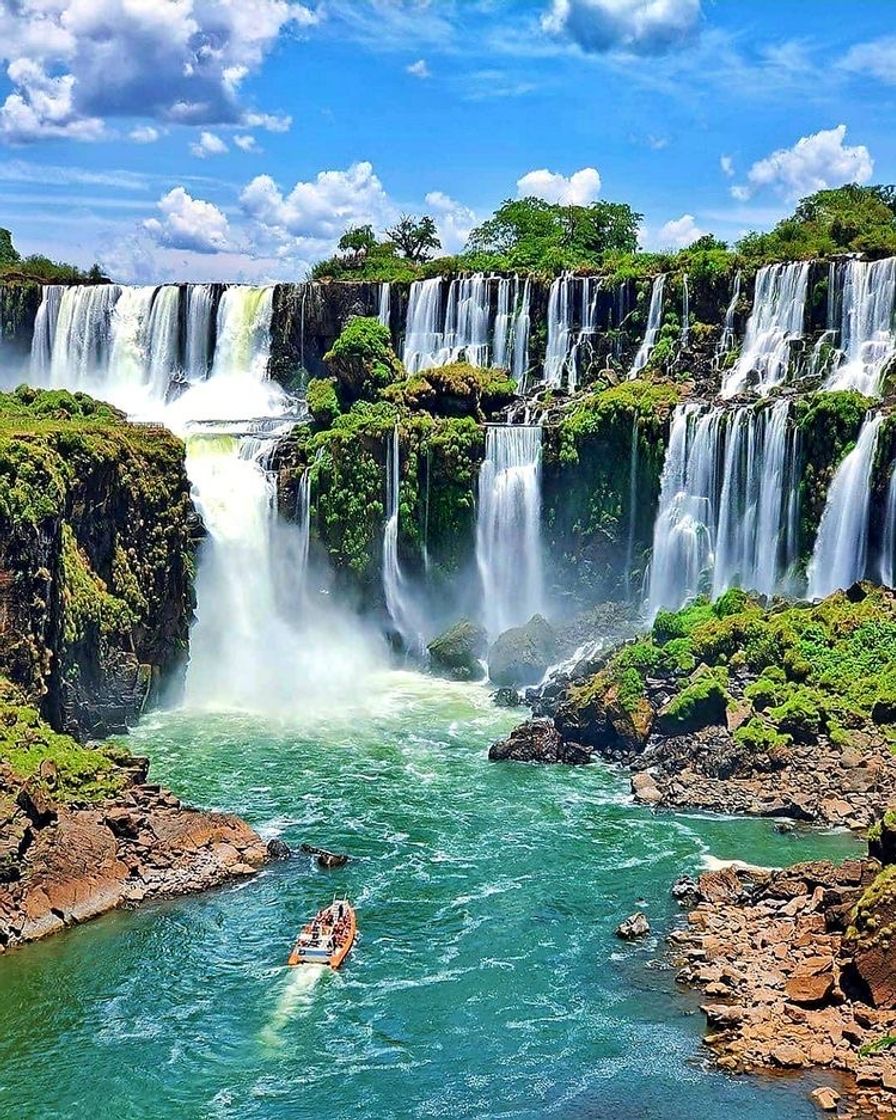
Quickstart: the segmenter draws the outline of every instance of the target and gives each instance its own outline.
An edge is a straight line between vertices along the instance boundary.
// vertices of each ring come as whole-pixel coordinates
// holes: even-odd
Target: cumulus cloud
[[[587,205],[595,200],[601,189],[601,177],[594,167],[586,167],[575,172],[568,177],[545,169],[533,170],[522,176],[517,183],[519,197],[537,197],[546,201],[566,205]]]
[[[436,223],[443,251],[449,254],[460,252],[465,245],[472,229],[478,220],[473,210],[440,191],[434,191],[427,194],[425,198],[427,209]]]
[[[851,48],[839,63],[842,69],[864,76],[870,76],[889,84],[896,84],[896,37],[890,36],[855,45]]]
[[[834,128],[821,131],[799,139],[791,148],[780,149],[753,164],[747,175],[747,182],[733,186],[730,193],[737,199],[744,202],[762,189],[769,188],[790,200],[818,191],[851,182],[866,183],[873,174],[874,162],[868,149],[863,145],[848,146],[844,144],[846,126],[841,124]]]
[[[200,135],[199,141],[191,145],[190,149],[193,155],[199,158],[205,158],[209,156],[224,154],[229,150],[226,143],[216,134],[209,131],[203,130]]]
[[[427,79],[431,77],[431,72],[425,59],[420,59],[406,68],[406,72],[412,76],[422,79]]]
[[[258,151],[256,139],[253,135],[247,135],[239,134],[234,136],[233,141],[238,148],[245,152],[254,152]]]
[[[694,216],[690,214],[684,214],[679,218],[668,221],[660,228],[656,238],[657,247],[664,248],[683,249],[708,233],[697,225]]]
[[[720,166],[724,175],[730,178],[734,176],[735,172],[733,160],[731,156],[724,154],[720,156]]]
[[[325,251],[351,225],[371,224],[382,228],[397,216],[397,209],[389,197],[370,163],[365,161],[355,163],[345,170],[322,171],[312,181],[298,181],[286,194],[269,175],[256,176],[241,192],[240,199],[245,214],[274,238],[281,241],[293,239],[303,251],[310,253]]]
[[[242,0],[238,4],[220,0],[30,0],[0,3],[0,56],[12,89],[0,107],[0,135],[9,142],[23,143],[55,136],[91,141],[104,136],[107,118],[131,116],[190,124],[238,123],[247,113],[240,104],[241,82],[256,69],[284,30],[312,26],[318,19],[317,13],[305,5],[284,0]]]
[[[552,0],[550,8],[542,17],[542,27],[549,34],[567,39],[588,53],[603,53],[616,50],[642,55],[658,55],[686,46],[699,37],[702,13],[700,0]]]
[[[163,217],[147,219],[143,223],[143,228],[159,246],[207,254],[222,252],[231,248],[229,224],[226,216],[218,207],[207,201],[193,198],[183,187],[176,187],[161,198],[157,205]]]
[[[128,135],[133,142],[140,144],[149,144],[158,141],[161,135],[159,129],[151,126],[140,126],[131,130]]]

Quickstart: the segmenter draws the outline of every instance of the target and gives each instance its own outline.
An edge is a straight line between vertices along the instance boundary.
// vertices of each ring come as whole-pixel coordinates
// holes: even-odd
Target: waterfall
[[[154,293],[146,326],[146,346],[148,366],[148,380],[152,394],[163,399],[179,368],[179,335],[180,289],[172,284],[158,288]]]
[[[441,325],[442,281],[439,277],[411,283],[405,338],[402,359],[408,373],[413,374],[439,364],[438,354],[442,346],[443,336]]]
[[[525,390],[529,366],[529,352],[531,283],[529,277],[524,281],[522,295],[518,302],[512,328],[512,353],[511,374],[517,386],[517,391],[522,394]]]
[[[753,306],[747,325],[741,353],[736,363],[723,381],[722,397],[731,397],[753,386],[764,395],[785,379],[789,369],[791,344],[803,335],[810,264],[805,261],[765,266],[757,271]]]
[[[661,608],[676,609],[699,592],[716,596],[736,585],[768,595],[776,591],[797,557],[799,457],[796,432],[790,423],[788,402],[780,401],[769,408],[705,409],[696,403],[679,406],[674,415],[662,478],[660,502],[655,527],[648,600],[651,616]]]
[[[251,371],[254,380],[265,378],[270,355],[270,328],[273,306],[273,287],[256,288],[235,286],[226,289],[222,296],[217,315],[217,340],[213,363],[213,375],[234,374],[241,376],[244,371]]]
[[[689,345],[690,325],[689,292],[688,276],[685,272],[682,279],[683,294],[682,295],[682,311],[681,344],[684,349]]]
[[[495,637],[509,627],[523,623],[542,608],[543,590],[540,524],[541,514],[541,427],[510,425],[487,427],[485,457],[480,470],[476,543],[476,557],[482,585],[484,624],[490,636]]]
[[[547,320],[547,341],[543,372],[544,383],[551,387],[560,388],[572,348],[572,308],[571,289],[575,280],[570,273],[565,273],[552,282],[549,293]]]
[[[808,572],[808,596],[812,599],[822,598],[839,588],[845,588],[865,576],[867,567],[871,477],[883,415],[876,413],[865,419],[855,447],[843,460],[837,470],[829,490]]]
[[[738,269],[735,274],[731,299],[726,309],[723,327],[716,351],[717,362],[733,349],[736,340],[735,333],[735,317],[738,303],[740,299],[742,286],[742,272]]]
[[[634,360],[628,378],[634,378],[646,365],[652,351],[657,342],[662,324],[663,314],[663,303],[666,274],[659,274],[654,280],[652,287],[648,313],[648,320],[644,337]]]
[[[296,524],[299,537],[298,546],[298,568],[296,576],[300,594],[304,596],[306,591],[310,545],[311,501],[311,471],[306,468],[301,477],[297,491],[296,514]]]
[[[873,262],[851,260],[832,265],[829,286],[829,328],[839,332],[838,356],[824,387],[835,390],[855,389],[867,396],[880,396],[882,375],[896,353],[896,331],[894,327],[894,304],[896,300],[896,256]],[[839,322],[834,309],[839,304]]]
[[[631,593],[631,582],[637,514],[637,500],[638,496],[637,489],[640,427],[639,422],[639,414],[636,408],[633,415],[631,449],[629,472],[629,485],[628,518],[625,567],[625,583],[627,595]]]
[[[31,371],[38,383],[48,382],[50,377],[53,348],[60,305],[65,288],[60,285],[45,285],[42,290],[42,298],[36,315],[31,354]]]
[[[441,278],[412,282],[410,295],[403,361],[409,374],[459,361],[484,367],[489,361],[490,281],[481,274],[470,275],[450,281],[443,309]]]
[[[382,581],[387,612],[406,650],[419,655],[424,651],[423,625],[418,615],[405,575],[402,570],[399,557],[400,499],[400,461],[399,432],[397,424],[393,431],[386,460],[386,521],[384,526]]]
[[[510,368],[510,358],[513,346],[513,334],[514,312],[519,286],[519,278],[500,277],[497,283],[497,305],[494,329],[493,354],[492,361],[494,366],[500,368]]]
[[[391,320],[391,287],[390,283],[387,282],[380,284],[378,310],[378,319],[381,325],[389,329]]]
[[[891,587],[896,586],[896,463],[891,467],[887,493],[879,572],[880,576],[880,581],[884,586]]]
[[[188,285],[186,297],[186,336],[184,370],[189,381],[203,380],[209,375],[213,337],[213,325],[214,300],[212,286],[207,284]]]
[[[102,381],[108,368],[111,345],[111,322],[114,306],[122,290],[116,285],[66,286],[59,301],[55,323],[52,328],[52,350],[50,358],[49,378],[52,387],[89,390],[91,386]]]

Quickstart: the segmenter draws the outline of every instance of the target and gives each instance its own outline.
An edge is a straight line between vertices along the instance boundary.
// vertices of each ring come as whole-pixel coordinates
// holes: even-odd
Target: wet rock
[[[646,805],[658,805],[662,800],[662,794],[657,785],[655,780],[651,774],[645,771],[634,773],[631,780],[632,793],[636,800]]]
[[[682,905],[693,905],[698,900],[698,887],[693,878],[687,875],[683,875],[674,883],[671,889],[672,896]]]
[[[538,684],[557,655],[557,644],[553,629],[541,615],[535,615],[525,625],[509,629],[499,636],[488,652],[488,674],[493,684],[500,686],[520,687]]]
[[[818,1108],[823,1111],[830,1112],[836,1111],[840,1096],[834,1089],[826,1086],[820,1086],[810,1092],[809,1097]]]
[[[427,646],[430,657],[430,667],[434,673],[456,680],[481,680],[485,675],[481,662],[487,651],[488,645],[486,631],[468,619],[462,619],[431,642]]]
[[[269,841],[267,845],[267,852],[270,859],[279,861],[289,859],[291,855],[291,851],[289,847],[285,842],[278,838],[274,838]]]
[[[326,870],[336,869],[345,866],[349,860],[349,856],[344,854],[334,853],[325,849],[306,844],[301,844],[300,851],[304,854],[313,856],[318,866]]]
[[[637,912],[631,915],[618,925],[615,931],[615,935],[622,940],[637,940],[649,934],[650,926],[646,915],[642,912]]]
[[[518,707],[522,702],[519,694],[516,689],[508,687],[504,687],[496,690],[492,698],[495,705],[499,707],[508,708]]]
[[[574,743],[565,742],[549,719],[532,719],[514,729],[508,737],[493,744],[489,751],[488,760],[549,763],[562,763],[578,765],[590,762],[592,754],[586,748]]]

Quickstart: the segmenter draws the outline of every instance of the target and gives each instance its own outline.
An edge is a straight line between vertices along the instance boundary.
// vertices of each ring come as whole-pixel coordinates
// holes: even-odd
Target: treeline
[[[22,257],[14,245],[11,233],[8,229],[0,228],[0,281],[13,281],[17,280],[56,283],[105,283],[106,279],[97,263],[86,271],[68,263],[54,261],[44,255],[38,254]]]
[[[617,280],[665,271],[720,275],[740,266],[749,270],[775,261],[827,257],[841,253],[859,253],[872,257],[896,255],[896,186],[851,186],[819,191],[800,201],[794,212],[766,233],[750,232],[732,246],[708,234],[676,253],[638,252],[638,235],[643,216],[624,203],[598,201],[586,206],[556,205],[533,197],[505,201],[492,216],[472,231],[462,254],[443,256],[433,217],[404,215],[395,226],[378,234],[371,225],[349,228],[340,240],[336,255],[313,266],[312,279],[405,281],[461,271],[522,272],[551,275],[565,270],[607,273]]]

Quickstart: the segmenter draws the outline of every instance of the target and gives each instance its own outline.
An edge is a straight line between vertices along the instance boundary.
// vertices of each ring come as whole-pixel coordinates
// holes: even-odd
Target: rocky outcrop
[[[481,662],[486,654],[488,646],[487,635],[483,628],[468,619],[463,619],[451,627],[431,642],[427,647],[432,671],[455,680],[480,680],[486,675]]]
[[[55,728],[83,738],[123,731],[136,720],[154,687],[184,663],[191,617],[193,555],[199,524],[191,503],[182,443],[163,428],[128,424],[119,413],[80,394],[23,389],[0,398],[0,672],[12,680]]]
[[[541,615],[535,615],[525,625],[509,629],[499,636],[488,652],[488,671],[491,682],[496,685],[517,687],[538,684],[557,655],[556,638],[553,629]]]
[[[244,822],[231,814],[205,812],[184,806],[170,791],[146,782],[146,760],[134,759],[121,768],[125,784],[117,795],[87,804],[70,803],[51,794],[43,781],[17,782],[0,766],[0,932],[0,950],[33,941],[125,905],[133,905],[148,899],[180,895],[208,889],[255,873],[269,858],[264,841]]]
[[[514,729],[508,737],[491,745],[488,756],[491,761],[505,761],[551,763],[584,764],[591,760],[590,752],[573,744],[566,744],[550,720],[535,720],[527,722]]]
[[[703,990],[709,1032],[705,1039],[721,1068],[733,1071],[827,1069],[847,1077],[837,1083],[844,1097],[824,1095],[828,1105],[855,1108],[860,1116],[892,1115],[896,1102],[896,992],[886,984],[884,963],[891,976],[896,968],[896,953],[879,942],[880,957],[870,970],[857,945],[853,920],[881,889],[880,880],[890,872],[872,859],[855,859],[838,866],[823,861],[801,864],[777,872],[728,868],[702,875],[697,886],[697,905],[688,916],[686,928],[674,931],[669,939],[682,966],[678,981]],[[875,976],[886,986],[878,989],[883,1002],[869,1002]]]

